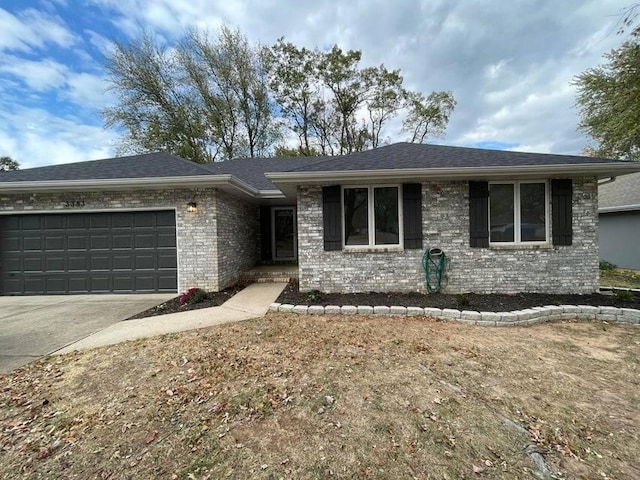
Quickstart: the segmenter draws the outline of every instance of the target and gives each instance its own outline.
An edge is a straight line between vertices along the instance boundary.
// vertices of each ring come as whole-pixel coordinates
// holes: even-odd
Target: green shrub
[[[459,294],[456,296],[457,304],[462,307],[466,307],[470,305],[470,301],[467,295],[463,293],[464,294]]]
[[[627,290],[616,290],[614,294],[617,300],[623,302],[629,301],[633,300],[634,296],[632,292]]]
[[[617,265],[614,264],[605,260],[600,260],[599,266],[600,270],[604,270],[605,271],[609,270],[613,270],[617,268]]]

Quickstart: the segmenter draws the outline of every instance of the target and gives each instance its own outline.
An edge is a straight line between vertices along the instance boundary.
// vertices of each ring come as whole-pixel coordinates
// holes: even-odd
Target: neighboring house
[[[621,268],[640,269],[640,173],[636,173],[617,178],[612,182],[605,183],[599,186],[599,215],[600,237],[600,258],[615,264]]]
[[[440,247],[449,257],[445,292],[519,292],[588,293],[598,289],[597,179],[640,171],[640,164],[585,157],[538,154],[401,143],[339,157],[240,159],[203,166],[165,153],[151,154],[29,169],[0,174],[0,294],[179,291],[193,286],[216,291],[236,282],[242,273],[259,263],[298,262],[300,289],[332,292],[381,291],[426,291],[421,257],[428,247]]]

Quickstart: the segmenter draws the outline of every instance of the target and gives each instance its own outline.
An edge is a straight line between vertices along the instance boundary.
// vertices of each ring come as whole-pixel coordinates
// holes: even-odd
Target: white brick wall
[[[315,289],[328,292],[405,291],[426,291],[422,259],[423,251],[430,247],[441,247],[450,260],[446,293],[472,292],[485,293],[545,292],[550,293],[589,293],[598,289],[597,179],[593,178],[574,179],[573,232],[573,245],[553,247],[519,247],[512,249],[482,248],[469,248],[469,235],[468,182],[422,182],[423,220],[423,249],[393,253],[324,251],[322,219],[322,186],[310,185],[298,187],[298,220],[300,289],[307,291]]]
[[[176,219],[178,268],[178,290],[182,291],[193,286],[215,291],[219,289],[217,227],[216,229],[217,212],[216,191],[212,189],[181,189],[177,190],[162,190],[107,192],[43,193],[39,194],[0,194],[0,211],[20,213],[43,211],[84,212],[107,210],[112,211],[134,209],[176,209]],[[64,209],[64,202],[69,200],[82,200],[85,206],[77,209]],[[187,212],[187,202],[196,201],[198,205],[197,213]]]

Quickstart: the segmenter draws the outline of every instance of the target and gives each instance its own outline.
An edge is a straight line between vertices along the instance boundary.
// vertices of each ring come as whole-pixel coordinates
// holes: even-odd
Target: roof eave
[[[474,167],[393,169],[327,171],[311,172],[269,172],[265,174],[271,181],[278,184],[322,183],[327,181],[338,182],[350,181],[397,180],[414,179],[418,177],[425,178],[446,180],[467,179],[489,179],[561,176],[596,176],[603,178],[631,173],[640,172],[640,163],[620,163],[613,164],[609,163],[548,165],[505,166]]]
[[[5,182],[0,182],[0,193],[25,193],[75,191],[111,191],[137,189],[196,188],[216,187],[228,190],[233,193],[240,194],[254,198],[259,197],[259,191],[245,182],[231,175],[199,175],[195,176],[157,177],[108,179],[63,180],[29,181]]]
[[[608,207],[602,207],[598,209],[598,213],[610,213],[625,212],[636,211],[640,210],[640,204],[633,204],[631,205],[624,205]]]

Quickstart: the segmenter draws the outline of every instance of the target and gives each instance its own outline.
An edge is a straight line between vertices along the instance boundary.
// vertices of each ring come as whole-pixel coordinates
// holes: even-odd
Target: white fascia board
[[[598,209],[598,213],[610,213],[623,212],[640,210],[640,204],[634,204],[630,205],[625,205],[610,207],[603,207]]]
[[[538,178],[543,177],[570,176],[597,176],[601,178],[640,172],[640,162],[628,162],[624,163],[609,164],[605,163],[583,164],[505,166],[449,168],[422,168],[400,169],[358,170],[307,172],[269,172],[264,175],[277,184],[289,184],[358,181],[369,182],[373,180],[409,180],[419,178],[439,179],[443,180],[472,179]]]
[[[0,193],[41,192],[80,191],[92,190],[94,191],[123,190],[144,188],[148,189],[181,188],[231,187],[235,191],[251,197],[257,197],[259,192],[253,187],[231,175],[200,175],[194,176],[159,177],[107,179],[73,180],[20,181],[16,182],[0,182]]]

